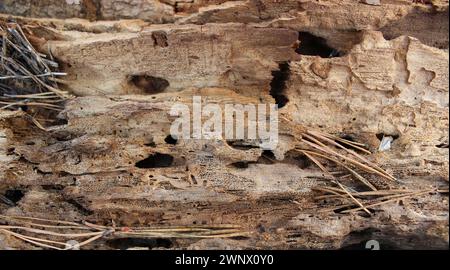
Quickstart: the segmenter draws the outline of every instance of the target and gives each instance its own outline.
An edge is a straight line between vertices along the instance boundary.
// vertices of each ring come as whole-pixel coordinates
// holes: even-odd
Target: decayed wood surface
[[[32,25],[36,38],[31,40],[41,52],[52,55],[68,74],[59,87],[78,96],[68,102],[58,117],[58,123],[43,130],[35,126],[24,112],[0,111],[0,193],[9,198],[18,198],[15,205],[0,203],[0,214],[38,217],[76,221],[85,220],[98,224],[111,225],[111,219],[119,226],[187,226],[232,224],[241,226],[245,236],[213,239],[172,238],[140,241],[150,248],[363,248],[366,240],[377,239],[388,248],[448,248],[448,195],[443,191],[448,190],[448,3],[434,0],[432,5],[415,5],[408,1],[383,1],[381,6],[345,1],[83,1],[79,6],[53,1],[3,1],[0,11],[25,17],[14,17],[17,21]],[[368,144],[373,154],[363,156],[399,179],[393,182],[369,173],[363,175],[378,189],[433,190],[417,196],[376,206],[369,218],[363,211],[348,214],[329,211],[337,206],[333,200],[316,200],[318,187],[330,185],[330,178],[303,154],[296,150],[307,127]],[[190,105],[195,94],[217,104],[275,102],[287,103],[280,110],[280,143],[273,153],[264,152],[256,146],[229,141],[193,140],[167,141],[172,118],[168,112],[175,101]],[[106,237],[84,247],[89,248],[133,248],[138,242],[123,237],[118,240]],[[0,248],[37,248],[9,235],[0,235]],[[388,151],[377,151],[382,136],[393,136],[395,140]],[[341,180],[346,186],[355,187],[355,179]],[[323,163],[333,171],[340,170],[331,163]]]
[[[54,41],[42,46],[49,46],[52,54],[68,65],[67,72],[73,75],[66,77],[69,86],[77,95],[104,94],[137,94],[158,92],[153,89],[140,88],[130,82],[130,76],[147,75],[164,79],[170,82],[164,91],[177,91],[190,87],[199,87],[218,86],[232,88],[237,91],[250,93],[259,92],[261,88],[268,88],[272,78],[271,71],[278,68],[278,62],[286,61],[296,56],[292,48],[297,40],[297,33],[286,29],[253,27],[240,24],[210,24],[205,26],[191,25],[182,25],[178,26],[168,25],[144,27],[139,33],[112,33],[75,36],[67,38],[71,41]]]

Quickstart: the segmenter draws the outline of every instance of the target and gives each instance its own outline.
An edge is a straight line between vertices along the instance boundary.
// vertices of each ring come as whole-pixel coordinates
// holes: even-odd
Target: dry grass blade
[[[0,225],[0,229],[10,229],[8,230],[15,229],[20,230],[32,233],[47,235],[54,236],[63,237],[74,238],[89,237],[97,234],[99,232],[79,233],[61,233],[48,230],[35,229],[22,226],[16,226]]]
[[[64,241],[72,240],[79,237],[82,241],[77,245],[80,247],[84,246],[104,237],[142,237],[153,238],[157,237],[176,238],[226,238],[240,236],[244,236],[248,234],[239,226],[227,224],[200,226],[156,227],[111,227],[84,222],[79,223],[75,222],[28,217],[10,216],[0,215],[0,220],[6,221],[7,225],[0,225],[0,231],[37,246],[44,248],[62,250],[72,249],[72,246],[67,246],[65,242],[54,240],[54,238],[59,239],[64,239]]]
[[[315,134],[313,135],[324,140],[344,150],[350,154],[356,157],[370,166],[389,177],[393,180],[396,180],[395,177],[389,174],[384,170],[381,168],[376,164],[371,162],[356,152],[343,146],[336,142],[328,138],[327,138],[326,134],[314,131],[308,131],[308,133]],[[353,147],[368,154],[371,154],[371,152],[363,148],[360,148],[356,146],[352,145],[352,147]],[[335,140],[339,140],[339,138],[338,137],[334,137]],[[332,137],[330,138],[333,138],[333,136],[329,135],[327,135]]]
[[[90,243],[94,241],[99,239],[105,235],[105,233],[104,232],[100,232],[98,233],[92,237],[84,241],[79,244],[79,247],[81,247]],[[70,247],[65,248],[68,249],[70,249]]]
[[[338,141],[347,145],[352,146],[352,147],[368,154],[371,154],[371,152],[363,147],[365,147],[365,144],[351,141],[329,134],[322,132],[314,130],[308,130],[307,132],[312,135],[324,137],[335,141]]]
[[[369,196],[382,196],[399,195],[403,195],[408,193],[412,193],[411,191],[407,190],[380,190],[376,191],[358,192],[352,193],[352,195],[358,198],[363,198]],[[321,196],[316,196],[315,198],[316,200],[337,198],[337,195],[323,195]],[[314,187],[313,190],[331,193],[330,190],[332,190],[331,188],[329,189],[318,187]]]
[[[45,248],[55,249],[57,250],[61,250],[63,249],[54,246],[45,244],[40,241],[36,241],[30,238],[17,233],[15,233],[11,231],[3,229],[0,229],[0,231],[13,236],[26,242]]]
[[[346,169],[360,181],[371,189],[375,191],[378,190],[372,184],[363,177],[343,163],[336,159],[322,154],[311,151],[301,150],[299,151],[305,154],[305,155],[308,154],[307,156],[309,159],[309,156],[314,155],[331,161]]]
[[[36,237],[26,236],[22,234],[16,233],[9,231],[8,232],[12,235],[13,235],[17,237],[19,236],[24,238],[38,242],[48,243],[53,244],[64,246],[67,244],[62,242],[57,241],[49,240]]]
[[[19,110],[23,110],[30,114],[43,110],[49,112],[41,112],[45,115],[53,115],[62,110],[62,103],[66,100],[72,97],[68,92],[59,89],[58,85],[59,77],[67,74],[54,70],[59,65],[51,59],[47,59],[45,55],[37,52],[29,41],[26,35],[32,35],[31,31],[24,31],[19,23],[0,21],[0,31],[1,35],[0,42],[0,105],[0,109]],[[39,122],[33,121],[41,129],[46,130]]]
[[[314,197],[318,200],[325,199],[343,199],[347,202],[349,198],[353,199],[352,203],[343,204],[330,208],[322,210],[321,212],[331,212],[339,210],[339,213],[345,214],[363,210],[367,212],[369,208],[379,206],[384,204],[418,196],[433,192],[442,193],[449,192],[446,190],[437,188],[417,191],[404,189],[371,191],[363,192],[350,192],[338,182],[334,182],[340,187],[338,188],[327,186],[320,186],[312,188],[316,191],[325,193],[326,195]],[[346,208],[350,208],[352,209],[341,210]],[[373,197],[379,197],[374,199]]]
[[[15,206],[15,203],[11,201],[11,200],[0,194],[0,201],[10,206]]]
[[[80,226],[80,224],[75,222],[60,220],[49,219],[32,217],[22,216],[12,216],[0,215],[0,219],[1,218],[8,220],[28,220],[44,222],[49,223],[58,224],[62,224],[76,226]]]
[[[317,138],[325,141],[339,148],[344,150],[348,153],[354,156],[363,162],[364,162],[371,166],[382,173],[387,175],[395,180],[395,178],[387,173],[377,165],[371,162],[354,151],[345,147],[338,143],[328,138],[320,133],[319,133],[312,131],[308,131],[308,133]],[[371,154],[371,152],[363,148],[358,148],[359,150],[364,152],[368,154]]]
[[[329,172],[320,162],[307,152],[305,151],[301,151],[301,152],[317,165],[319,168],[327,174],[331,176],[333,179],[334,177],[334,175]]]
[[[382,172],[379,171],[370,166],[364,164],[337,152],[331,149],[330,147],[326,146],[322,146],[316,143],[309,141],[305,139],[302,139],[302,143],[303,142],[311,147],[324,153],[324,154],[328,154],[337,157],[341,158],[356,167],[369,173],[375,174],[389,180],[395,180],[395,178],[393,178],[386,173]],[[304,149],[299,149],[302,150]]]
[[[427,191],[422,191],[415,193],[410,194],[402,196],[397,196],[394,198],[388,199],[384,198],[380,198],[381,202],[375,203],[366,206],[369,207],[373,207],[382,205],[388,203],[398,201],[404,199],[410,198],[414,196],[418,196],[423,195],[434,191],[436,190],[425,190]],[[358,208],[351,209],[349,210],[345,210],[340,213],[348,213],[357,211],[363,209],[360,207]]]
[[[336,180],[337,185],[353,200],[356,204],[360,206],[360,208],[364,210],[364,211],[370,215],[372,215],[372,213],[358,200],[340,183],[337,181]]]

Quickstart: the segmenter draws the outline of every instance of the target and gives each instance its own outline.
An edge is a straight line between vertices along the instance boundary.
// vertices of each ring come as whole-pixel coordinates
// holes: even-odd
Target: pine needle
[[[66,241],[76,238],[85,239],[77,245],[81,247],[105,237],[109,237],[116,238],[120,237],[173,238],[225,238],[249,235],[240,226],[228,224],[197,226],[171,226],[164,227],[160,226],[150,227],[115,227],[115,224],[111,227],[84,222],[79,223],[75,222],[56,220],[28,217],[12,216],[0,215],[0,220],[2,219],[11,224],[5,225],[0,225],[0,231],[37,246],[44,248],[62,250],[72,249],[64,242],[55,240],[52,238],[63,239]],[[89,232],[82,232],[87,230]]]

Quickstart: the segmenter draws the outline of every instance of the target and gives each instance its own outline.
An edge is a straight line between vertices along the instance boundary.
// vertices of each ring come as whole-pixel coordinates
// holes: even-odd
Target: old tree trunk
[[[2,0],[0,4],[0,20],[30,25],[33,36],[31,41],[37,50],[54,58],[66,74],[58,86],[74,95],[59,113],[39,127],[32,122],[26,110],[0,110],[0,196],[0,225],[12,224],[10,217],[19,216],[89,223],[111,227],[212,227],[224,225],[239,229],[237,233],[214,237],[143,236],[111,234],[83,246],[88,249],[139,248],[235,249],[363,248],[367,240],[375,239],[386,248],[448,248],[448,137],[449,115],[448,109],[449,73],[448,1],[437,1],[383,0],[380,5],[350,0],[255,0],[237,1],[215,0],[98,0],[60,1]],[[205,102],[219,104],[277,103],[279,107],[279,144],[273,151],[264,150],[248,141],[176,139],[170,137],[170,127],[174,118],[168,114],[174,103],[192,104],[192,96],[201,96]],[[322,170],[299,148],[306,130],[314,130],[363,144],[372,154],[357,153],[396,179],[388,180],[378,175],[358,171],[377,191],[410,190],[416,193],[368,208],[370,215],[363,211],[346,211],[338,206],[350,202],[326,195],[320,187],[335,187],[336,178],[353,193],[369,191],[355,180],[355,175],[325,158],[316,157],[329,173]],[[0,230],[0,249],[28,249],[43,248]],[[382,137],[392,137],[391,146],[379,152]],[[368,206],[377,199],[360,196],[359,200]]]

